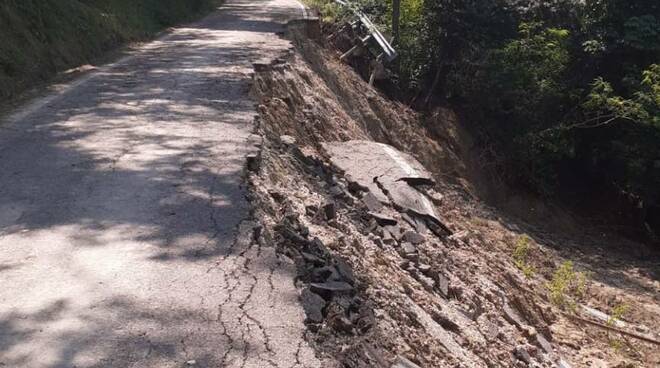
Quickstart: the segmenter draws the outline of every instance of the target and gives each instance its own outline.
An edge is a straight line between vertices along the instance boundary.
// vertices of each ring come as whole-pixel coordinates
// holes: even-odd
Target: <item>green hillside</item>
[[[129,41],[145,39],[162,29],[175,23],[191,19],[210,10],[215,0],[0,0],[0,98],[6,100],[35,83],[46,80],[58,72],[89,62],[103,53]]]

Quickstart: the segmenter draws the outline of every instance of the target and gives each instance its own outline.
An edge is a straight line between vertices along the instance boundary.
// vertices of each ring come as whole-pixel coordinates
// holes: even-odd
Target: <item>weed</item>
[[[612,326],[622,319],[624,315],[628,312],[629,308],[630,308],[628,304],[624,303],[620,303],[613,308],[609,318],[608,319],[607,324],[608,326]]]
[[[608,342],[611,348],[617,352],[619,352],[623,349],[624,343],[620,339],[614,338],[610,338],[609,337]]]
[[[552,279],[547,285],[549,292],[550,301],[557,306],[574,311],[576,306],[575,300],[584,297],[588,280],[588,274],[581,272],[576,272],[572,261],[566,261],[554,272]]]
[[[587,287],[587,283],[590,276],[591,275],[587,272],[577,272],[576,277],[575,290],[574,290],[576,297],[581,298],[585,297]]]
[[[613,308],[607,321],[607,325],[611,327],[617,325],[617,322],[619,322],[627,312],[629,309],[629,305],[625,303],[620,303]],[[608,331],[608,340],[609,344],[616,352],[620,352],[623,348],[624,344],[626,343],[625,339],[611,336]]]
[[[527,278],[531,277],[536,272],[533,266],[529,265],[528,260],[529,253],[531,249],[532,240],[528,235],[522,235],[518,237],[516,242],[516,246],[513,252],[514,263],[516,267],[520,269]]]

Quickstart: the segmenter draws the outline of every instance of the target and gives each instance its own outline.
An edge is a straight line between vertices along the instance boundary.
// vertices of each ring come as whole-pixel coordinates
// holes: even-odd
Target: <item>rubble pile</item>
[[[506,290],[485,276],[487,265],[476,257],[481,246],[466,232],[452,232],[436,213],[434,202],[443,201],[441,195],[434,192],[434,181],[416,160],[390,146],[366,141],[325,143],[322,155],[306,155],[285,136],[273,151],[264,146],[262,153],[262,176],[253,178],[253,186],[261,208],[270,208],[273,215],[262,218],[262,223],[271,224],[280,253],[296,261],[301,291],[300,299],[307,315],[307,323],[323,349],[350,362],[350,366],[390,367],[391,362],[407,360],[422,366],[453,366],[480,367],[515,364],[549,366],[561,359],[543,333],[548,327],[542,319],[525,317],[536,316],[536,310],[520,312],[509,299]],[[276,175],[283,181],[276,185],[265,179]],[[353,156],[355,168],[343,159]],[[268,172],[277,167],[278,173]]]

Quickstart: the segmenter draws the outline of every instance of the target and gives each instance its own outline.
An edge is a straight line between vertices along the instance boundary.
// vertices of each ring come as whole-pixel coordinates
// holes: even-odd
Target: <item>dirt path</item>
[[[303,315],[292,280],[294,267],[277,259],[273,250],[251,244],[251,223],[241,222],[249,214],[241,177],[245,154],[254,149],[249,142],[255,110],[247,92],[253,62],[270,59],[289,46],[275,35],[284,20],[302,15],[296,0],[229,0],[219,11],[197,23],[173,30],[170,34],[141,48],[133,55],[77,81],[60,94],[46,97],[18,111],[0,128],[0,367],[221,367],[318,367],[313,351],[303,341]],[[239,223],[244,231],[235,240]]]

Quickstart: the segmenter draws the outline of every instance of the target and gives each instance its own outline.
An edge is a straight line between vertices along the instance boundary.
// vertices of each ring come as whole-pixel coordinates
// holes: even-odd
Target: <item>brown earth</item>
[[[338,61],[338,51],[308,39],[294,29],[289,34],[297,50],[256,72],[252,92],[259,101],[259,131],[263,139],[261,155],[252,159],[251,194],[256,217],[263,225],[263,237],[277,243],[281,253],[295,260],[312,342],[320,352],[336,357],[346,367],[408,367],[403,363],[391,363],[402,356],[422,367],[509,367],[513,366],[654,367],[660,364],[657,326],[660,321],[660,256],[642,245],[593,230],[579,220],[546,206],[537,218],[525,221],[483,204],[477,194],[490,179],[483,174],[485,165],[471,148],[471,140],[451,110],[439,110],[425,118],[397,102],[392,102],[366,84],[354,71]],[[405,242],[368,214],[366,192],[331,164],[322,142],[368,140],[386,143],[413,156],[434,174],[435,185],[418,188],[430,198],[451,234],[435,231],[417,218],[388,205],[383,211],[397,222],[400,231],[418,231],[426,239],[415,247],[414,256],[403,251]],[[343,290],[320,290],[316,282],[341,282]],[[575,265],[562,283],[557,277],[560,267],[568,268],[567,260]],[[518,206],[533,211],[541,203],[521,200]]]

